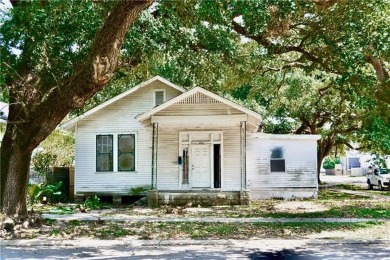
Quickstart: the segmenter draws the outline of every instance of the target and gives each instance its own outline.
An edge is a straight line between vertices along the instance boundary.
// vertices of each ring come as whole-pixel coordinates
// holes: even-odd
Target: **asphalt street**
[[[262,240],[238,240],[234,241],[230,240],[206,241],[158,241],[160,242],[146,241],[143,243],[139,241],[139,245],[120,243],[112,245],[108,240],[105,247],[102,240],[94,244],[93,241],[84,245],[81,243],[77,246],[65,243],[61,245],[41,246],[33,246],[29,247],[8,245],[1,248],[1,259],[25,259],[29,260],[42,259],[84,259],[88,260],[117,259],[344,259],[390,259],[390,241],[342,241],[318,240],[314,241],[306,240]]]

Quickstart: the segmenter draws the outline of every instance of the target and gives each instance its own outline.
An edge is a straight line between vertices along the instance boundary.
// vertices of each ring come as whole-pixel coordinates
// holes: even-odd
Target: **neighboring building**
[[[8,116],[9,106],[8,104],[0,101],[0,145],[1,147],[2,140],[5,133]]]
[[[211,204],[233,204],[247,201],[249,195],[251,199],[270,198],[316,197],[318,190],[316,168],[317,136],[303,135],[273,135],[257,133],[262,118],[259,114],[199,87],[188,91],[160,77],[156,76],[92,109],[84,114],[65,123],[60,127],[75,132],[76,144],[75,167],[75,195],[89,195],[93,194],[122,196],[127,195],[130,188],[149,184],[155,191],[149,193],[159,199],[159,203],[175,203],[182,204],[189,201],[196,203]]]

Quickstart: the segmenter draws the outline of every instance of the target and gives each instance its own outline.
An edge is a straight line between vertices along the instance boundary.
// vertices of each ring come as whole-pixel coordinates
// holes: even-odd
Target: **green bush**
[[[45,175],[48,173],[50,165],[51,166],[52,165],[56,158],[55,155],[49,154],[51,153],[41,152],[36,152],[32,159],[33,168],[37,173],[41,175]]]
[[[49,202],[51,201],[57,196],[61,195],[61,191],[60,190],[62,183],[63,182],[59,182],[54,185],[49,184],[45,183],[34,184],[29,186],[28,189],[28,196],[31,207],[35,204],[44,196],[46,196]]]
[[[336,165],[335,159],[331,158],[330,159],[329,157],[325,159],[323,163],[323,168],[326,169],[334,169],[335,167],[335,163]]]
[[[334,159],[335,164],[341,164],[342,162],[341,163],[341,158],[338,157]]]
[[[100,202],[100,198],[97,196],[96,195],[88,197],[84,203],[84,207],[90,209],[101,209],[102,207],[102,203]]]
[[[146,195],[146,192],[149,190],[151,190],[151,186],[147,185],[142,185],[144,186],[135,186],[130,189],[129,188],[128,194],[131,195],[135,196],[140,195]]]

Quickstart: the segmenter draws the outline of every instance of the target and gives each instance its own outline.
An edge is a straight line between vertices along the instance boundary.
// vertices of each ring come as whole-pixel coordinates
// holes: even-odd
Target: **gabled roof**
[[[83,114],[68,121],[61,125],[59,127],[68,130],[72,128],[77,122],[91,115],[105,107],[127,96],[141,88],[146,86],[156,81],[159,81],[179,91],[184,92],[187,90],[177,85],[176,85],[169,81],[159,76],[155,76],[155,77],[143,82],[136,86],[114,97],[99,105],[95,107]]]
[[[143,121],[149,118],[156,113],[166,108],[187,98],[196,93],[201,93],[207,96],[227,105],[234,108],[255,118],[259,120],[261,120],[261,115],[253,111],[235,103],[227,99],[220,96],[200,87],[196,87],[192,89],[166,102],[160,105],[149,111],[139,115],[137,118],[139,121]]]

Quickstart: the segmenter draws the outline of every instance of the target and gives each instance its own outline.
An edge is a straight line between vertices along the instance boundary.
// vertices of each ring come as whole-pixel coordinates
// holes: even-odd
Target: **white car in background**
[[[380,168],[372,168],[372,170],[368,172],[367,173],[367,180],[368,188],[373,190],[373,186],[377,186],[381,190],[385,190],[386,188],[390,191],[390,174],[388,169]]]

